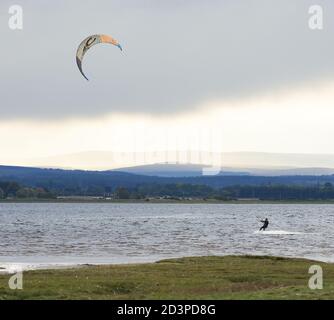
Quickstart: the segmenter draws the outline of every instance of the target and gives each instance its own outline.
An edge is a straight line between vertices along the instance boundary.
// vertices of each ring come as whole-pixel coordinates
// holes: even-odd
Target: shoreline
[[[334,259],[327,259],[319,257],[281,256],[269,255],[235,254],[227,254],[229,255],[189,256],[179,256],[172,257],[144,259],[137,258],[133,259],[124,259],[122,263],[120,260],[113,263],[111,259],[96,258],[98,259],[86,258],[78,258],[68,257],[66,262],[57,260],[53,261],[32,261],[28,262],[26,261],[0,262],[0,275],[4,275],[13,274],[19,272],[25,272],[43,270],[75,269],[86,267],[111,267],[134,266],[139,265],[160,263],[166,260],[191,259],[204,259],[210,257],[220,258],[231,257],[241,258],[246,257],[254,258],[283,259],[293,260],[293,259],[309,261],[334,265]]]
[[[83,265],[76,268],[45,269],[23,272],[23,290],[11,290],[8,286],[9,275],[0,275],[0,299],[9,300],[13,299],[62,300],[81,299],[104,300],[119,299],[132,300],[155,299],[211,299],[244,299],[248,300],[259,299],[334,299],[334,264],[305,259],[288,258],[269,256],[214,256],[192,257],[173,259],[166,259],[151,263],[145,263],[114,265]],[[311,290],[308,285],[311,276],[308,271],[312,265],[322,266],[324,277],[324,286],[322,290]]]
[[[158,200],[156,199],[147,201],[145,200],[117,200],[95,199],[78,199],[72,198],[74,199],[21,199],[23,200],[15,199],[11,199],[7,200],[1,199],[0,204],[21,204],[36,203],[40,204],[47,203],[58,203],[97,204],[209,204],[274,204],[312,204],[310,205],[319,204],[334,204],[334,200],[305,200],[301,201],[293,200],[226,200],[228,201],[210,199],[206,200]]]

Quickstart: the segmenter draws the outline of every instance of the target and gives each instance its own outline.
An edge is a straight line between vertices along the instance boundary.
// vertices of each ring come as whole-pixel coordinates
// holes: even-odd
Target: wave
[[[291,231],[279,230],[273,230],[271,231],[255,231],[254,234],[258,234],[271,235],[301,235],[306,233],[300,232]]]

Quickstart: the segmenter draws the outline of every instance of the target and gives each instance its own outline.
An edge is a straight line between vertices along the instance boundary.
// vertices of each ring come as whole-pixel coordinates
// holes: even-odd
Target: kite
[[[84,39],[80,44],[77,50],[76,57],[76,59],[77,65],[81,73],[87,81],[88,80],[89,80],[84,73],[82,69],[82,63],[84,56],[89,49],[93,46],[100,43],[108,43],[118,47],[122,52],[122,48],[118,41],[113,38],[110,36],[102,34],[98,34],[96,35],[92,35]]]

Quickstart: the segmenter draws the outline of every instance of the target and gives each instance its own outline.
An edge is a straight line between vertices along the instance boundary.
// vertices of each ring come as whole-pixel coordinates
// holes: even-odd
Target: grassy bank
[[[86,266],[74,269],[29,271],[24,273],[24,285],[23,290],[8,290],[8,283],[9,275],[0,275],[0,299],[7,299],[334,299],[334,264],[329,264],[299,259],[290,259],[270,257],[250,257],[246,256],[236,257],[230,256],[226,257],[201,257],[164,260],[156,263],[127,265],[95,266]],[[324,290],[312,290],[308,289],[309,267],[314,264],[322,265],[324,276]]]

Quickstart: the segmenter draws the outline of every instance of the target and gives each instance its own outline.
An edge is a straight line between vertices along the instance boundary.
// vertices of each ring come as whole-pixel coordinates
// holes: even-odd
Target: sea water
[[[60,267],[78,264],[130,263],[155,261],[160,259],[187,256],[218,255],[270,255],[292,257],[301,257],[334,262],[334,205],[320,204],[163,204],[60,203],[0,203],[0,267],[3,272],[52,266]],[[267,231],[258,232],[263,218],[268,218],[270,222]]]

